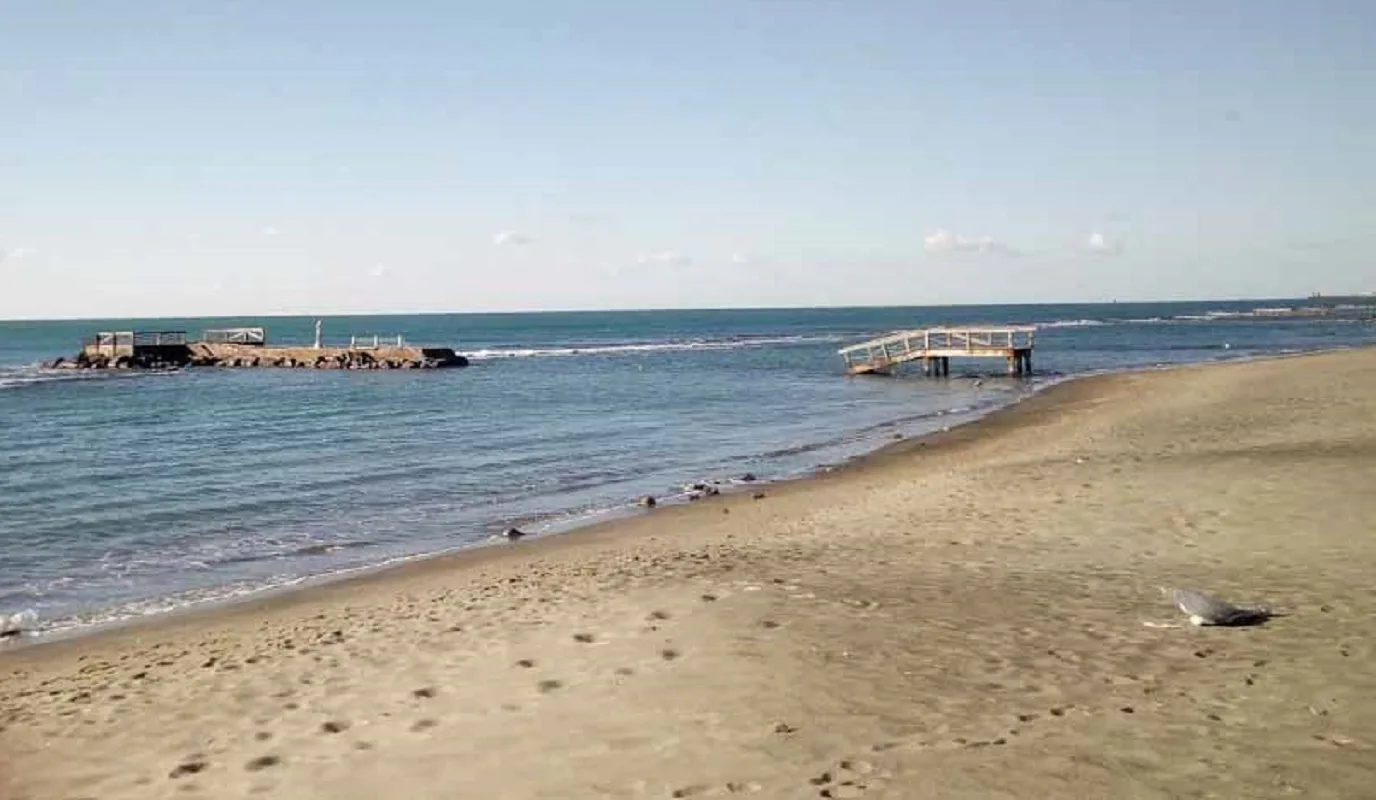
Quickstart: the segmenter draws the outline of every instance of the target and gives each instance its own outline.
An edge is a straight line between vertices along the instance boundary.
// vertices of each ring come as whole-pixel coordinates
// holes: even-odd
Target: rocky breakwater
[[[451,349],[407,346],[364,349],[258,346],[195,343],[189,346],[191,357],[189,366],[210,367],[266,367],[357,370],[428,369],[462,367],[468,365],[468,360]]]
[[[329,369],[350,370],[422,370],[468,366],[468,360],[451,349],[409,346],[362,349],[331,347],[322,348],[242,345],[197,342],[174,348],[161,348],[115,354],[83,351],[71,360],[58,359],[51,367],[70,369],[141,369],[145,370],[176,369],[188,367]]]

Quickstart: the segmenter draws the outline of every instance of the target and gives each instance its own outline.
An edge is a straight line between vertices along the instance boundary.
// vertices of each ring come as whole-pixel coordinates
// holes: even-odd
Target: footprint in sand
[[[660,654],[662,659],[666,661],[672,661],[677,659],[680,657],[680,653],[676,650],[671,648],[667,648],[662,650]]]
[[[552,679],[548,679],[542,680],[537,684],[537,687],[541,693],[548,693],[560,689],[563,685],[561,681]]]
[[[436,689],[432,687],[425,687],[412,691],[412,697],[419,699],[430,699],[435,697],[437,693]]]
[[[662,610],[656,610],[647,615],[647,620],[658,621],[668,620],[670,617],[670,613]]]
[[[419,732],[427,730],[434,727],[439,724],[436,720],[428,718],[423,718],[414,723],[411,727],[412,732]]]
[[[819,796],[825,798],[857,798],[863,796],[870,788],[877,788],[883,783],[875,774],[876,770],[872,763],[858,759],[844,759],[838,763],[835,769],[823,772],[809,781],[813,786],[820,787]]]
[[[189,775],[196,774],[204,770],[208,765],[207,761],[193,758],[186,761],[180,764],[169,773],[169,777],[174,779]]]
[[[278,765],[280,762],[280,757],[273,755],[264,755],[251,760],[245,765],[245,769],[249,771],[258,771]]]
[[[597,640],[593,634],[585,633],[578,633],[573,636],[574,641],[585,644],[589,644],[593,643]]]
[[[711,787],[700,784],[696,784],[678,788],[671,792],[670,797],[675,798],[684,798],[700,796],[720,796],[724,794],[743,794],[761,792],[764,786],[754,781],[732,781],[722,785]]]

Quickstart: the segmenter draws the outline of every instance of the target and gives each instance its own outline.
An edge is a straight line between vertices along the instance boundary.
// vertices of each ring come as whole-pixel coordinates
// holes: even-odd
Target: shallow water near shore
[[[192,370],[159,375],[55,373],[35,365],[75,350],[84,334],[109,329],[187,329],[263,323],[275,342],[309,342],[309,318],[0,323],[0,614],[35,611],[41,630],[65,630],[293,584],[300,580],[484,542],[510,524],[534,532],[557,531],[631,511],[642,494],[680,501],[686,481],[788,478],[870,451],[895,437],[930,432],[1006,405],[1051,380],[1094,372],[1376,343],[1376,325],[1320,319],[1238,319],[1217,315],[1269,303],[1247,303],[405,316],[325,319],[327,338],[372,333],[455,348],[475,361],[469,369],[424,373]],[[961,323],[1038,324],[1037,379],[1021,382],[997,375],[1002,363],[956,362],[950,378],[846,379],[835,349],[895,328]]]

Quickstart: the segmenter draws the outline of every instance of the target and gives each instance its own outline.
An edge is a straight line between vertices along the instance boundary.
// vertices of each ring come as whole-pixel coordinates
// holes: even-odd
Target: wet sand
[[[1376,787],[1376,581],[1376,349],[1095,378],[1063,385],[977,424],[892,448],[828,476],[672,509],[570,534],[424,562],[345,582],[0,655],[0,796],[34,798],[289,797],[293,798],[1050,797],[1363,797]],[[1197,586],[1237,600],[1268,601],[1285,614],[1262,627],[1191,628],[1157,591],[1159,585]]]

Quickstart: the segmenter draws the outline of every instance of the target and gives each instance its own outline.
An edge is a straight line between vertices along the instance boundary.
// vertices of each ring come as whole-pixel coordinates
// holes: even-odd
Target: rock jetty
[[[111,369],[162,370],[192,367],[243,368],[280,368],[346,370],[422,370],[468,366],[468,359],[449,348],[408,346],[368,348],[320,347],[299,347],[192,342],[174,346],[130,347],[108,352],[88,346],[71,359],[60,358],[50,364],[53,368],[102,370]]]

